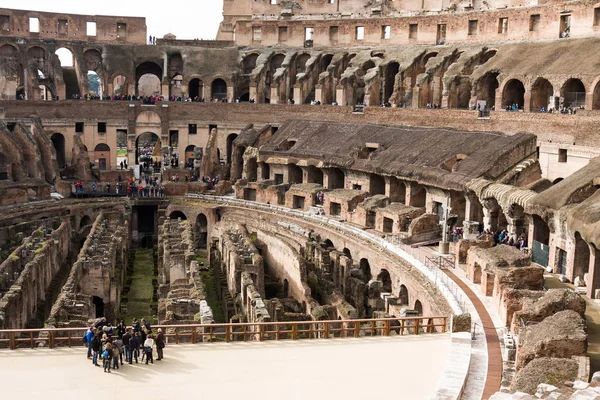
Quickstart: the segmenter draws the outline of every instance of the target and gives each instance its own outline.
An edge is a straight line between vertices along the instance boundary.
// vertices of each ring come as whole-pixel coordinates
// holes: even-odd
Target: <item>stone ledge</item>
[[[452,333],[451,346],[450,351],[442,377],[439,379],[437,387],[432,398],[438,400],[457,400],[461,398],[469,375],[469,369],[471,362],[471,347],[472,343],[471,336],[469,332]]]

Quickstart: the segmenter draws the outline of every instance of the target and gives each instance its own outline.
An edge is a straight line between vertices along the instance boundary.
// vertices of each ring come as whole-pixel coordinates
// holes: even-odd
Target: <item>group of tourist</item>
[[[115,328],[105,318],[101,318],[92,326],[86,332],[83,339],[87,349],[87,358],[92,360],[93,365],[100,366],[99,359],[101,360],[104,372],[110,373],[112,369],[120,369],[124,364],[123,355],[125,355],[125,362],[129,364],[138,363],[141,354],[141,362],[154,364],[153,350],[156,346],[157,361],[164,359],[163,350],[165,346],[165,338],[161,328],[158,329],[155,337],[149,323],[144,319],[139,322],[134,317],[131,327],[127,327],[122,319]]]
[[[150,178],[146,177],[145,180],[145,185],[142,184],[142,178],[140,178],[139,183],[133,178],[128,178],[127,195],[129,197],[138,197],[142,198],[144,197],[149,198],[164,197],[164,188],[161,184],[158,178]]]

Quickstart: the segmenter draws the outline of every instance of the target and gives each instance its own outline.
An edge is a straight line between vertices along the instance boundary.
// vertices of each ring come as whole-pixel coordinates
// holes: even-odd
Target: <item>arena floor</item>
[[[138,398],[154,399],[159,398],[183,399],[192,395],[196,398],[242,399],[246,400],[272,398],[299,399],[370,399],[381,398],[430,399],[445,367],[450,347],[450,336],[445,334],[399,337],[388,337],[277,342],[192,345],[168,345],[165,351],[165,359],[150,365],[139,364],[127,365],[109,374],[103,372],[102,367],[95,367],[86,359],[85,348],[0,351],[0,373],[4,398],[74,399],[93,398],[109,399]]]

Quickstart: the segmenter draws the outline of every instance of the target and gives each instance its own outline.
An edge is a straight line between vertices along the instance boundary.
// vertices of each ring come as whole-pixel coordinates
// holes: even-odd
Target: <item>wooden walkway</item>
[[[482,399],[488,399],[494,394],[500,390],[502,378],[503,363],[499,339],[494,324],[485,307],[475,293],[459,278],[449,270],[445,269],[443,271],[459,286],[470,299],[479,315],[482,322],[487,344],[488,360],[486,383],[483,392]]]

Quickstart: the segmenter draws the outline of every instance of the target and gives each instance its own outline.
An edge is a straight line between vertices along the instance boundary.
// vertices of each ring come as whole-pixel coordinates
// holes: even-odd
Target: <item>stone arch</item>
[[[566,107],[574,107],[585,106],[586,90],[585,86],[581,80],[576,78],[570,78],[565,82],[561,88],[560,95],[564,100],[563,105]]]
[[[84,58],[86,62],[86,67],[88,71],[94,71],[98,72],[102,71],[102,53],[100,50],[93,48],[87,49],[84,53]]]
[[[361,258],[359,262],[359,268],[361,272],[363,281],[366,283],[367,282],[372,278],[371,268],[369,262],[366,258]]]
[[[188,96],[193,99],[199,98],[199,99],[203,100],[204,85],[203,81],[199,78],[194,78],[189,81],[188,88]]]
[[[65,145],[65,136],[60,133],[55,133],[51,136],[51,140],[56,153],[56,158],[59,168],[63,168],[66,166]]]
[[[302,169],[298,166],[294,164],[288,164],[288,183],[293,184],[299,184],[303,183],[303,174]]]
[[[94,153],[94,159],[98,164],[98,168],[102,171],[110,169],[111,161],[111,151],[108,145],[104,143],[101,143],[95,146]]]
[[[274,71],[281,67],[285,59],[285,54],[283,53],[277,53],[272,55],[270,62],[271,69]]]
[[[254,69],[256,68],[257,62],[259,55],[258,53],[251,53],[246,55],[243,59],[242,64],[242,73],[245,74],[251,74]]]
[[[212,81],[211,86],[211,98],[220,101],[226,100],[228,97],[227,90],[228,92],[228,86],[224,79],[217,78]]]
[[[334,56],[332,53],[322,54],[320,61],[319,66],[320,64],[320,72],[325,72],[328,68],[332,61]]]
[[[168,75],[169,79],[174,79],[172,78],[178,75],[182,75],[184,71],[183,70],[184,65],[183,60],[181,54],[177,52],[170,55],[168,62],[168,70],[169,74]]]
[[[370,178],[370,184],[369,191],[371,196],[376,195],[385,194],[385,180],[383,176],[372,174]]]
[[[596,110],[600,109],[600,76],[593,81],[591,87],[593,87],[592,106],[592,110]]]
[[[472,87],[469,79],[464,77],[462,78],[456,77],[458,78],[454,79],[450,85],[450,93],[448,101],[448,107],[451,108],[464,109],[468,109],[470,104]]]
[[[136,81],[136,94],[148,96],[153,95],[160,95],[163,72],[162,68],[156,63],[151,61],[147,61],[139,64],[136,68],[135,83]],[[141,79],[145,77],[143,81]]]
[[[377,280],[382,282],[383,286],[382,285],[382,290],[383,292],[392,293],[392,282],[390,274],[388,270],[384,269],[382,269],[380,273],[377,276]]]
[[[351,252],[348,248],[344,248],[343,251],[344,254],[347,258],[352,259]]]
[[[197,239],[198,247],[202,249],[207,249],[208,227],[208,219],[204,213],[198,213],[196,220],[196,225]]]
[[[414,304],[414,305],[413,309],[418,312],[419,315],[423,315],[423,307],[421,301],[417,299]]]
[[[187,217],[185,213],[179,210],[173,210],[169,215],[169,219],[174,220],[181,218],[182,221],[187,220]]]
[[[546,79],[542,77],[538,77],[532,86],[531,93],[531,99],[530,103],[531,111],[539,111],[543,108],[547,110],[552,103],[552,108],[554,108],[553,101],[551,101],[551,96],[553,99],[554,93],[554,89],[551,83]]]
[[[136,120],[136,124],[147,124],[160,125],[162,120],[159,114],[153,111],[142,111],[137,115]]]
[[[314,166],[308,166],[307,169],[307,183],[316,183],[322,185],[323,185],[323,180],[324,176],[322,170]]]
[[[233,143],[238,136],[238,134],[234,133],[232,133],[227,136],[226,143],[226,161],[228,165],[232,162],[233,148]]]
[[[502,107],[510,107],[515,103],[520,110],[523,107],[524,103],[525,86],[519,79],[513,78],[506,82],[503,87],[502,96]]]
[[[584,240],[579,232],[575,232],[574,238],[573,263],[573,276],[570,278],[574,281],[577,276],[583,281],[585,275],[589,272],[590,256],[590,248],[587,242]]]
[[[305,71],[307,62],[310,58],[310,54],[306,53],[300,53],[296,56],[295,65],[296,69],[296,73],[300,73]]]
[[[498,77],[500,73],[496,72],[487,72],[477,81],[476,86],[476,90],[477,100],[486,101],[486,107],[491,108],[495,106],[496,92],[499,87]]]
[[[343,189],[345,186],[345,176],[344,171],[338,168],[330,168],[328,175],[328,185],[327,189],[332,190],[339,189]]]
[[[285,298],[289,297],[289,284],[287,279],[284,279],[283,284],[283,298]]]
[[[153,153],[156,146],[159,141],[159,137],[156,133],[152,132],[145,132],[136,137],[135,148],[135,160],[136,164],[141,164],[143,161],[141,161],[142,158],[146,158],[144,161],[148,161],[147,157],[144,153],[148,152]]]
[[[389,102],[395,90],[396,77],[399,72],[399,67],[400,67],[398,62],[391,62],[386,66],[384,78],[385,82],[382,103]]]
[[[407,287],[403,284],[400,286],[398,297],[400,305],[408,305],[409,303],[409,296]]]

